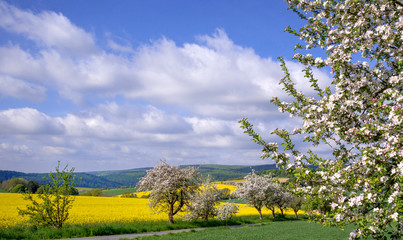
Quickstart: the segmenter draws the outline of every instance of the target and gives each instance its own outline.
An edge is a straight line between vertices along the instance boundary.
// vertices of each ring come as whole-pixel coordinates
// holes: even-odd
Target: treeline
[[[109,188],[118,188],[134,186],[138,183],[139,179],[145,176],[147,170],[152,168],[136,168],[138,169],[121,170],[86,172],[74,173],[78,179],[81,179],[77,186],[79,187],[108,189]],[[196,165],[180,166],[182,169],[190,166],[196,167],[203,176],[211,176],[212,180],[219,181],[235,179],[240,179],[253,170],[259,172],[272,169],[276,169],[276,165],[272,164],[251,166],[223,165],[216,165],[213,164],[209,165]],[[22,178],[31,181],[35,181],[42,184],[46,184],[46,180],[43,179],[49,174],[43,173],[26,173],[14,171],[0,170],[0,180],[9,180],[13,178]]]
[[[293,178],[296,176],[292,175],[294,174],[288,173],[286,169],[269,169],[271,170],[267,170],[256,173],[259,175],[271,175],[272,177],[281,178]]]
[[[76,177],[81,180],[78,185],[78,187],[99,188],[105,189],[106,188],[116,188],[126,186],[122,183],[107,179],[102,176],[97,176],[92,174],[86,173],[75,173]],[[43,178],[49,175],[45,173],[25,173],[21,172],[13,171],[0,170],[0,180],[5,181],[15,178],[22,178],[29,181],[33,181],[37,182],[41,184],[45,184],[48,182]],[[137,181],[137,179],[130,178],[133,180]]]
[[[0,189],[1,189],[6,192],[17,193],[38,193],[43,192],[44,188],[44,185],[36,181],[30,180],[32,181],[28,181],[22,178],[13,178],[13,179],[2,181],[0,185]]]
[[[0,189],[4,191],[4,192],[15,193],[24,193],[43,194],[46,190],[46,186],[38,181],[30,180],[29,181],[23,178],[13,178],[8,180],[2,181],[0,181]],[[71,193],[69,194],[74,195],[78,195],[79,193],[77,189],[73,188]]]

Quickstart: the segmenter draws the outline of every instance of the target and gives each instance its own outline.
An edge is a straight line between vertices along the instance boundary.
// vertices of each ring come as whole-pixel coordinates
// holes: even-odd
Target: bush
[[[227,203],[229,204],[224,204],[219,207],[217,214],[217,219],[220,220],[227,220],[232,218],[239,210],[239,205],[231,203]]]
[[[28,181],[22,178],[13,178],[6,181],[2,182],[1,187],[2,188],[7,191],[10,192],[12,191],[14,187],[15,187],[19,184],[21,184],[25,187],[27,186],[28,182]]]
[[[219,190],[220,192],[220,197],[223,201],[224,200],[230,199],[231,194],[231,190],[227,188],[224,188]]]
[[[217,188],[215,184],[211,182],[211,179],[209,175],[203,182],[202,186],[191,196],[191,200],[189,204],[186,209],[189,212],[183,217],[187,220],[194,220],[200,218],[208,222],[208,218],[217,216],[218,208],[221,192]]]
[[[26,186],[26,191],[30,193],[36,193],[39,188],[40,188],[41,184],[35,181],[32,181],[32,180],[28,182]]]
[[[127,192],[125,193],[124,193],[120,196],[123,198],[137,198],[137,195],[135,193]]]
[[[141,198],[149,198],[150,196],[150,194],[145,194],[140,197]]]
[[[31,204],[27,205],[25,209],[18,209],[20,215],[24,216],[27,215],[30,219],[30,221],[36,225],[48,225],[58,229],[60,229],[68,218],[70,209],[74,200],[71,193],[74,193],[75,177],[73,174],[74,168],[67,170],[67,166],[62,170],[60,172],[60,163],[59,161],[55,174],[51,172],[49,175],[49,183],[44,188],[44,193],[38,195],[39,201],[35,200],[32,194],[28,193],[23,198],[31,202]]]
[[[25,193],[26,191],[26,187],[22,184],[18,184],[16,185],[11,189],[11,193]]]
[[[96,188],[97,189],[92,189],[83,193],[82,195],[87,196],[102,196],[102,189]]]

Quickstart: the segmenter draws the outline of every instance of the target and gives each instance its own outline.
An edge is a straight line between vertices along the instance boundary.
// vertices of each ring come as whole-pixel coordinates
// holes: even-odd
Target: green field
[[[320,224],[312,223],[305,221],[284,221],[280,222],[268,223],[261,226],[250,226],[239,228],[231,229],[227,227],[221,227],[214,229],[210,229],[198,231],[194,231],[183,233],[163,235],[164,236],[156,236],[136,238],[134,239],[139,239],[150,240],[154,239],[163,240],[183,240],[187,239],[198,240],[215,239],[220,240],[231,239],[250,240],[248,239],[259,240],[271,239],[276,240],[291,240],[295,239],[314,240],[324,239],[331,240],[348,239],[349,233],[354,229],[350,226],[343,231],[337,228],[322,228]]]
[[[104,190],[103,189],[102,194],[109,195],[120,195],[128,192],[133,193],[131,192],[136,192],[136,188],[119,188],[117,189]]]
[[[178,220],[175,224],[171,225],[166,221],[153,221],[122,223],[106,223],[75,225],[70,225],[66,224],[62,229],[58,230],[51,227],[20,226],[8,228],[0,228],[0,239],[46,239],[69,238],[112,235],[164,231],[177,229],[206,228],[209,229],[198,231],[193,231],[186,233],[171,234],[160,236],[156,236],[137,238],[146,240],[159,239],[163,240],[170,239],[221,239],[254,239],[252,240],[266,239],[285,240],[302,239],[306,240],[327,239],[333,240],[340,239],[348,239],[348,235],[352,230],[352,226],[347,227],[344,231],[337,228],[321,228],[321,224],[310,223],[306,220],[296,220],[292,217],[278,218],[273,222],[273,219],[265,216],[262,221],[255,216],[244,216],[225,221],[211,220],[207,222],[199,220],[190,222]],[[231,225],[255,224],[262,223],[265,225],[257,226],[250,226],[231,229],[226,226]]]

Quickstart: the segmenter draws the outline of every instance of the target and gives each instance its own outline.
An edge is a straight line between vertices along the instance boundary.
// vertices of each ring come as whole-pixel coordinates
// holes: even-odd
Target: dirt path
[[[143,237],[157,235],[163,235],[171,233],[175,233],[188,232],[194,230],[194,231],[198,231],[208,229],[218,228],[216,227],[211,227],[209,228],[202,228],[184,229],[170,230],[166,231],[154,232],[139,233],[129,234],[118,235],[102,236],[87,237],[81,238],[72,238],[70,239],[77,240],[108,240],[127,239],[131,239],[139,237]],[[237,228],[249,226],[263,225],[265,223],[260,223],[256,224],[236,225],[227,226],[230,228]],[[58,239],[61,240],[71,240],[69,239]]]

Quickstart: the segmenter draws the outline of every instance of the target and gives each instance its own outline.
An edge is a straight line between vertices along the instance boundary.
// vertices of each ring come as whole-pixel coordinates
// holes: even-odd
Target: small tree
[[[239,205],[232,203],[227,203],[219,206],[217,214],[217,219],[220,220],[226,220],[230,219],[237,213],[239,209]]]
[[[261,210],[265,205],[267,201],[268,197],[271,193],[272,189],[272,184],[273,184],[271,176],[267,175],[260,176],[255,174],[254,170],[253,172],[245,177],[245,181],[242,182],[233,193],[234,196],[241,198],[246,200],[248,204],[253,206],[257,210],[259,214],[259,218],[262,219],[262,215]]]
[[[75,181],[74,168],[69,170],[67,165],[60,171],[60,161],[56,168],[56,173],[50,173],[49,175],[50,179],[44,178],[50,181],[44,188],[44,192],[38,195],[39,202],[31,193],[27,193],[23,198],[31,202],[31,204],[27,205],[25,209],[18,209],[20,215],[24,216],[26,215],[30,217],[30,221],[38,225],[49,225],[55,228],[60,229],[68,218],[70,210],[74,201],[74,197],[70,194],[73,192],[76,185]]]
[[[41,184],[35,181],[31,180],[32,181],[29,181],[26,187],[27,188],[26,190],[31,193],[36,193],[39,188],[41,185]]]
[[[16,185],[11,189],[11,193],[25,193],[26,191],[26,187],[22,184],[18,184]]]
[[[298,217],[298,212],[302,207],[303,202],[303,198],[293,194],[291,196],[291,201],[289,201],[288,206],[289,207],[292,209],[293,209],[295,216],[296,220]]]
[[[283,202],[282,204],[283,198],[283,190],[280,185],[280,184],[272,182],[268,187],[266,200],[264,204],[265,204],[265,207],[271,211],[273,219],[275,218],[275,213],[276,207],[281,206],[283,206]]]
[[[190,220],[201,218],[208,222],[208,217],[213,217],[217,216],[218,212],[218,207],[221,194],[221,191],[217,188],[215,184],[211,182],[211,177],[209,176],[204,180],[202,185],[193,195],[191,199],[190,204],[187,208],[189,212],[185,217]]]
[[[12,179],[5,181],[2,184],[2,189],[3,187],[6,191],[11,192],[13,188],[17,186],[19,184],[24,185],[22,186],[26,187],[28,183],[28,181],[22,178],[12,178]]]
[[[89,196],[102,196],[102,189],[96,188],[97,189],[93,189],[89,190],[82,194],[82,195]]]
[[[276,204],[279,209],[280,209],[281,215],[284,215],[284,209],[289,205],[292,200],[292,195],[284,190],[280,188],[280,190],[278,194],[278,198],[276,200]]]
[[[191,167],[181,169],[177,166],[170,166],[164,161],[152,169],[147,171],[147,174],[137,183],[138,191],[147,190],[151,190],[149,198],[149,207],[156,213],[163,212],[168,214],[169,223],[173,225],[174,221],[173,216],[182,211],[184,206],[189,204],[190,198],[197,188],[197,183],[199,175],[195,168]]]
[[[220,197],[223,201],[224,200],[230,199],[231,194],[231,190],[228,188],[221,188],[223,189],[219,189],[220,193]]]
[[[134,193],[130,192],[126,192],[122,194],[121,197],[122,198],[137,198],[137,195]]]

